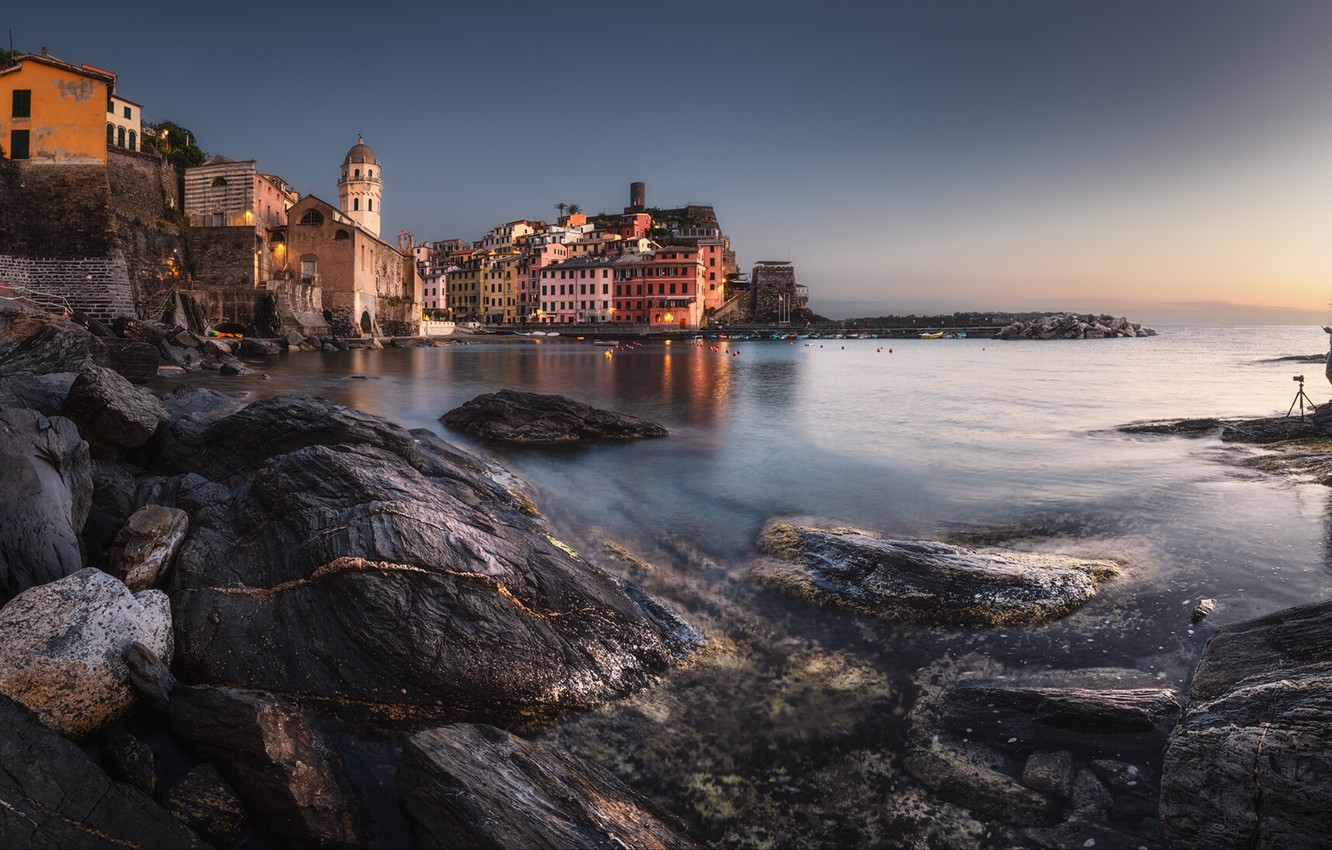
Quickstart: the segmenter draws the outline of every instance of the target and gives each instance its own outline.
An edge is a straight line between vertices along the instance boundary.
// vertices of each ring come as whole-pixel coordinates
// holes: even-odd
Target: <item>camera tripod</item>
[[[1297,376],[1295,379],[1299,386],[1295,397],[1288,410],[1287,417],[1289,417],[1298,403],[1301,413],[1301,422],[1305,417],[1305,408],[1306,404],[1311,411],[1316,411],[1317,407],[1307,395],[1304,390],[1304,384],[1302,376]]]

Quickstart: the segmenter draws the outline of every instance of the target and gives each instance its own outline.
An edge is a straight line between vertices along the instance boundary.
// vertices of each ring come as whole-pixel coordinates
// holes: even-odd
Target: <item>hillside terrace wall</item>
[[[0,254],[0,294],[14,294],[30,297],[33,302],[46,307],[67,304],[72,309],[106,322],[122,315],[135,316],[128,271],[123,257],[62,258],[58,257],[34,258]]]

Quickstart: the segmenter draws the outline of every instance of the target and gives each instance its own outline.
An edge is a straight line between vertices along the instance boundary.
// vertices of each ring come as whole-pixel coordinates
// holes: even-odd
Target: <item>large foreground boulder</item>
[[[192,524],[170,579],[180,669],[197,681],[276,691],[309,702],[394,718],[409,714],[449,715],[464,711],[527,713],[587,706],[642,686],[685,648],[686,628],[660,607],[641,604],[553,536],[530,502],[496,482],[481,463],[450,448],[428,432],[407,432],[385,420],[317,398],[290,396],[263,400],[219,419],[203,413],[181,415],[161,433],[153,471],[162,475],[143,492],[148,501],[183,508]]]
[[[1332,809],[1332,603],[1326,602],[1284,610],[1266,617],[1222,627],[1208,642],[1190,687],[1186,713],[1172,738],[1164,760],[1160,815],[1173,847],[1260,848],[1322,847],[1327,845],[1327,812]]]
[[[171,611],[165,594],[154,589],[133,594],[121,581],[96,569],[84,569],[60,580],[26,590],[0,609],[0,692],[28,706],[50,728],[74,739],[104,728],[132,706],[136,697],[123,656],[131,644],[139,640],[167,659],[172,655]]]
[[[398,782],[404,808],[416,825],[418,847],[533,847],[556,848],[685,848],[692,845],[683,834],[683,823],[626,787],[605,769],[549,745],[525,741],[493,726],[456,724],[419,733],[406,742],[398,770]]]
[[[788,591],[865,613],[903,621],[946,624],[1001,625],[1049,621],[1064,616],[1093,598],[1098,583],[1119,573],[1118,567],[1111,562],[1041,554],[982,552],[933,541],[886,539],[868,532],[846,528],[809,526],[777,521],[769,523],[761,533],[757,544],[766,557],[754,565],[757,576]]]
[[[204,846],[198,837],[141,791],[121,782],[114,782],[73,742],[43,727],[29,710],[6,698],[0,697],[0,818],[0,847],[15,848],[125,847],[130,848],[187,848]]]
[[[71,421],[62,417],[49,417],[24,409],[0,408],[0,480],[4,481],[5,497],[0,508],[0,602],[24,589],[69,575],[84,566],[78,538],[92,505],[92,478],[88,447]]]
[[[640,418],[595,408],[560,395],[546,395],[505,389],[494,393],[480,395],[441,416],[441,421],[449,426],[488,441],[520,443],[565,443],[589,439],[624,440],[666,436],[669,432],[662,426]]]

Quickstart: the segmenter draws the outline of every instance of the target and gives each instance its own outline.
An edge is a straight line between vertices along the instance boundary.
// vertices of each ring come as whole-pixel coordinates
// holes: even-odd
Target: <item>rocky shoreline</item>
[[[0,463],[15,495],[0,512],[0,708],[6,772],[0,781],[0,840],[7,846],[234,846],[240,842],[329,847],[391,846],[400,837],[418,846],[692,847],[689,824],[597,764],[525,731],[580,711],[595,725],[623,710],[685,714],[695,706],[652,704],[653,686],[664,675],[685,675],[710,648],[700,629],[636,586],[601,569],[561,540],[510,475],[438,438],[317,397],[290,395],[247,403],[187,384],[160,398],[142,386],[158,369],[223,368],[236,353],[141,322],[99,333],[50,317],[0,310]],[[981,657],[943,658],[920,668],[915,699],[890,709],[879,673],[848,666],[837,674],[849,706],[900,714],[906,749],[848,769],[869,785],[892,775],[879,815],[921,842],[1033,847],[1317,846],[1328,799],[1326,721],[1332,702],[1332,604],[1316,604],[1215,630],[1187,692],[1123,667],[1018,672]],[[814,616],[826,605],[915,628],[962,634],[1071,617],[1105,582],[1123,581],[1133,564],[895,539],[821,520],[774,519],[757,540],[750,579],[794,598]],[[1137,423],[1122,430],[1139,435],[1214,436],[1264,446],[1254,462],[1332,482],[1332,445],[1319,419]],[[524,400],[507,397],[495,413],[500,429],[562,443],[592,420],[609,427],[597,437],[664,436],[646,425],[546,399],[534,423],[510,418]],[[359,729],[383,755],[377,767],[395,822],[374,813],[339,744],[339,730]],[[835,662],[792,654],[783,682],[820,700],[829,696],[800,676]],[[733,695],[698,693],[689,700],[722,712]],[[184,763],[162,770],[162,737]],[[653,571],[621,551],[631,578]],[[738,844],[785,841],[753,832]],[[726,777],[693,776],[704,787]]]
[[[1096,315],[1088,314],[1063,313],[1050,315],[1011,324],[999,331],[994,338],[1006,340],[1069,340],[1115,338],[1132,338],[1158,335],[1155,330],[1130,322],[1125,317],[1114,317],[1107,314]]]

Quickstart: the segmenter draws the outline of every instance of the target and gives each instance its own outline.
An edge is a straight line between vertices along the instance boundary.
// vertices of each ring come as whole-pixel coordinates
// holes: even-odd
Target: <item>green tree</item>
[[[0,68],[6,68],[16,64],[17,51],[11,51],[0,49]]]
[[[574,215],[581,212],[582,210],[581,206],[577,204],[568,204],[567,207],[567,211],[570,216]]]
[[[196,145],[192,132],[172,121],[164,121],[156,124],[145,126],[145,138],[155,138],[158,149],[166,160],[182,169],[200,165],[206,160],[206,153]]]

